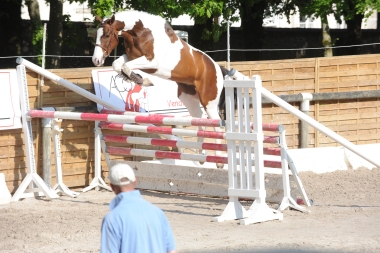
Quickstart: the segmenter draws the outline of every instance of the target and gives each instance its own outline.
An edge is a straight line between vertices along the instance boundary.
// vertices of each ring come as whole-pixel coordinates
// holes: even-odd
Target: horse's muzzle
[[[102,66],[104,64],[104,60],[102,59],[97,58],[99,57],[93,57],[92,60],[93,64],[98,67]]]

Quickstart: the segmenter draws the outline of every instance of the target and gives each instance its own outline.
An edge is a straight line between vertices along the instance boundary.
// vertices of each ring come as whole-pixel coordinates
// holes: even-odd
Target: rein
[[[104,52],[105,52],[107,58],[110,54],[110,52],[108,52],[110,48],[112,43],[112,40],[115,36],[117,40],[118,39],[116,33],[113,32],[114,28],[113,25],[110,25],[110,30],[112,31],[113,35],[114,36],[111,36],[109,43],[106,48],[99,44],[95,44],[95,46],[101,47]],[[106,25],[100,25],[100,27],[104,27]]]

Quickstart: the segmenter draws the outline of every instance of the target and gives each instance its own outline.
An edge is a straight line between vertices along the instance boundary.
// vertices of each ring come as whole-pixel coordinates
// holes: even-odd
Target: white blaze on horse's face
[[[96,46],[95,46],[94,53],[92,59],[94,65],[98,67],[103,65],[104,63],[105,58],[102,47]],[[103,29],[101,26],[97,31],[96,44],[100,45],[101,43],[101,37],[103,34]]]

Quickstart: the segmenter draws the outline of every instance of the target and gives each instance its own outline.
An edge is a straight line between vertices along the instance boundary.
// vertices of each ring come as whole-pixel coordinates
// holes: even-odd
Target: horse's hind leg
[[[210,103],[206,109],[207,114],[208,114],[210,119],[220,119],[220,117],[218,113],[217,106],[218,105],[213,106],[215,105],[210,106]],[[217,168],[223,168],[224,166],[224,164],[218,163],[216,164]],[[219,127],[214,127],[214,131],[217,132],[221,132],[221,128]],[[222,151],[216,151],[215,154],[216,156],[220,156],[222,155]],[[217,144],[221,144],[221,140],[220,139],[216,139],[215,142]]]
[[[208,103],[204,105],[204,107],[210,119],[219,119],[220,121],[220,116],[218,112],[218,105],[220,94],[217,94],[217,98],[215,100],[209,101],[208,102]],[[216,164],[217,168],[223,168],[224,166],[224,164],[218,163]],[[219,127],[215,127],[214,130],[216,132],[221,132],[221,128]],[[218,156],[220,156],[222,155],[222,151],[217,151],[214,153]],[[215,142],[217,144],[221,144],[221,140],[220,139],[216,139]]]
[[[195,89],[194,86],[186,85],[187,84],[178,83],[178,97],[182,102],[188,110],[190,115],[193,117],[198,118],[202,118],[202,111],[200,107],[200,102],[198,94]],[[202,137],[198,137],[197,141],[199,142],[203,142],[203,138]],[[198,150],[198,154],[199,153],[205,154],[206,152],[202,150]],[[198,130],[203,130],[203,127],[198,127]]]

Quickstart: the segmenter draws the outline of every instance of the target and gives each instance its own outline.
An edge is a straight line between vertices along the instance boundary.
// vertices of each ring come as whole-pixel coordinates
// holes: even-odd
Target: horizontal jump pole
[[[103,135],[103,139],[105,142],[109,142],[124,143],[141,145],[156,146],[161,146],[177,148],[200,149],[204,150],[227,151],[227,145],[225,144],[206,143],[196,142],[169,140],[150,138],[135,137],[131,136],[112,135]],[[268,148],[264,147],[263,152],[264,154],[269,155],[280,156],[281,152],[280,148]],[[237,147],[237,152],[239,150]]]
[[[282,100],[268,90],[263,87],[261,89],[261,94],[277,105],[281,107],[297,117],[298,118],[321,132],[342,145],[364,159],[380,168],[380,162],[379,157],[375,161],[375,157],[370,157],[366,154],[362,152],[352,143],[317,121],[312,118],[299,110],[294,108],[293,106],[286,102]]]
[[[126,123],[153,124],[174,125],[193,126],[216,127],[221,127],[223,123],[221,120],[217,120],[200,118],[179,118],[167,117],[160,115],[151,116],[131,115],[117,115],[109,114],[87,113],[65,112],[55,111],[30,110],[28,114],[33,118],[54,118],[76,120],[99,121],[119,122]]]
[[[67,80],[60,77],[54,74],[27,60],[20,57],[19,56],[16,60],[17,64],[23,65],[27,68],[55,82],[60,85],[64,86],[65,88],[69,89],[78,94],[82,95],[82,96],[103,106],[110,109],[116,109],[118,108],[114,105],[102,99],[82,88],[72,83]]]
[[[101,122],[98,126],[102,129],[117,130],[135,132],[146,133],[163,134],[167,134],[179,136],[200,137],[206,138],[221,139],[225,139],[225,133],[223,132],[205,131],[201,130],[197,130],[181,129],[168,127],[152,126],[135,125],[129,124],[125,124],[105,122]]]
[[[152,116],[159,115],[167,117],[177,117],[173,115],[157,114],[144,113],[134,112],[123,111],[117,110],[103,109],[102,108],[101,113],[106,114],[126,115],[147,115]],[[273,124],[262,124],[262,129],[263,131],[280,132],[284,130],[284,126],[280,124],[276,124],[272,123]],[[238,126],[238,122],[236,121],[235,120],[235,125]],[[253,129],[253,123],[251,123],[251,129]]]
[[[167,134],[179,136],[200,137],[204,138],[221,139],[225,139],[225,133],[223,132],[196,130],[182,129],[166,127],[152,126],[146,126],[126,124],[116,123],[105,122],[101,122],[98,126],[102,129],[115,130],[144,133],[163,134]],[[275,136],[274,137],[270,136],[264,136],[264,143],[279,144],[279,137]]]
[[[206,162],[217,163],[228,164],[228,157],[214,156],[210,155],[190,154],[186,154],[178,152],[163,151],[155,150],[133,149],[134,148],[115,147],[111,146],[107,147],[107,153],[112,155],[135,156],[149,157],[153,158],[166,159],[189,160],[193,161]],[[268,161],[264,160],[264,166],[274,168],[281,168],[281,161]]]

